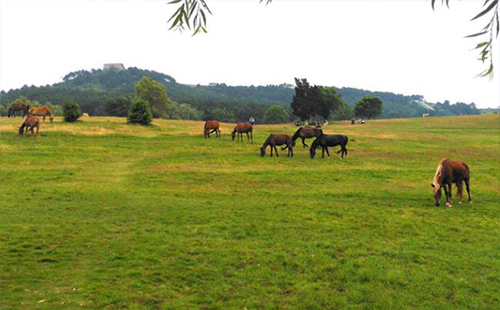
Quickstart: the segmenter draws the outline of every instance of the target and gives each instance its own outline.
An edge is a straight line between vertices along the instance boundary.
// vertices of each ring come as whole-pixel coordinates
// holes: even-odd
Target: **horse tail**
[[[300,127],[294,134],[292,137],[292,140],[295,141],[300,135],[300,133],[303,128],[304,127]]]

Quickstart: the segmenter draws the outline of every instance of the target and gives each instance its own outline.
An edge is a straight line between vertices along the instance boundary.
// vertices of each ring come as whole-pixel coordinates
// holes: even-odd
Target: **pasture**
[[[500,116],[489,115],[416,119],[378,120],[354,126],[347,122],[329,123],[324,132],[348,135],[349,158],[342,160],[333,151],[331,159],[311,158],[298,139],[293,159],[283,151],[280,158],[260,157],[259,148],[270,132],[294,134],[294,125],[255,125],[253,143],[231,141],[230,133],[235,124],[221,124],[222,138],[203,139],[203,122],[155,120],[152,127],[130,126],[121,118],[90,117],[73,124],[62,123],[60,118],[41,124],[39,137],[18,137],[17,130],[23,119],[0,118],[0,309],[429,309],[497,309],[500,305]],[[471,170],[471,191],[473,203],[458,205],[454,186],[454,208],[434,207],[431,184],[439,160],[445,157],[467,161]]]

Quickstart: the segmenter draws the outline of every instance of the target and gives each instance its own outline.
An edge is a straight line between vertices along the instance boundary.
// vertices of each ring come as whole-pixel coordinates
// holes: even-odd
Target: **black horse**
[[[302,139],[303,147],[306,148],[309,146],[305,143],[305,139],[310,138],[318,137],[322,135],[323,133],[322,129],[320,128],[300,127],[294,134],[292,137],[294,144],[296,140],[296,139],[300,138]]]
[[[347,150],[346,146],[348,142],[348,137],[344,135],[329,135],[323,134],[317,138],[313,143],[310,149],[310,159],[315,157],[317,147],[320,146],[322,147],[322,158],[324,158],[325,149],[329,158],[330,156],[329,152],[327,147],[331,147],[339,145],[342,147],[337,153],[343,152],[342,153],[340,158],[344,158],[344,155],[347,156]]]

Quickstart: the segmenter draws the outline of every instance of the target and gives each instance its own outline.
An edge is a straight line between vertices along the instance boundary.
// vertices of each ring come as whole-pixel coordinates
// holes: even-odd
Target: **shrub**
[[[276,124],[281,123],[286,123],[289,117],[288,113],[282,106],[278,105],[273,105],[267,109],[264,115],[263,122],[266,123]]]
[[[72,101],[66,103],[63,107],[63,114],[65,122],[75,122],[82,114],[82,112],[79,106],[76,102]]]
[[[143,125],[150,125],[152,120],[152,115],[150,107],[148,102],[142,99],[138,98],[134,98],[132,105],[128,113],[128,117],[127,118],[129,123],[135,123]]]

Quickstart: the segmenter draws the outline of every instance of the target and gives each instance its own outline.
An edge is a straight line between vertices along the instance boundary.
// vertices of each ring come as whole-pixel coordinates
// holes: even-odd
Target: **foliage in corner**
[[[497,39],[500,32],[500,26],[498,8],[498,0],[485,0],[483,6],[483,10],[471,19],[471,22],[491,12],[493,12],[489,21],[484,28],[482,28],[479,32],[466,36],[468,38],[480,37],[486,35],[488,38],[484,41],[478,43],[474,49],[480,50],[478,59],[484,63],[485,61],[489,60],[489,66],[482,72],[477,75],[483,77],[489,76],[491,80],[493,76],[493,71],[494,67],[493,62],[493,42],[495,37]],[[441,2],[449,7],[449,0],[441,0]],[[434,10],[436,0],[432,0],[431,5]]]
[[[175,11],[167,22],[171,22],[170,30],[174,29],[181,31],[186,29],[193,30],[193,36],[197,34],[201,31],[207,34],[207,14],[212,14],[205,0],[174,0],[168,3],[171,4],[180,4],[176,11]],[[260,0],[261,3],[265,1],[267,5],[273,0]]]

